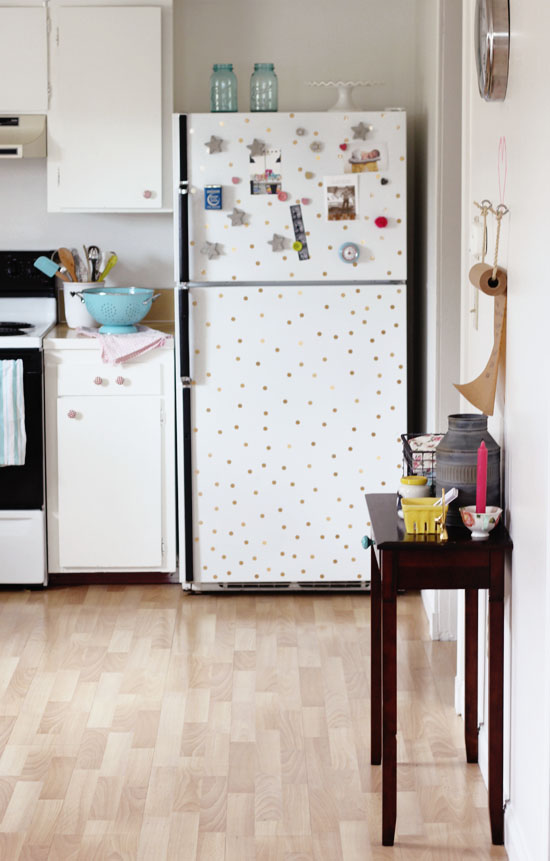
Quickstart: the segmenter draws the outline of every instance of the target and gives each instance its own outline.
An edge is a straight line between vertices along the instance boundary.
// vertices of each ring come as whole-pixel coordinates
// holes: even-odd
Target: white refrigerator
[[[189,589],[365,588],[370,583],[369,554],[362,549],[361,538],[369,529],[364,493],[394,491],[401,473],[400,434],[407,430],[406,115],[398,110],[382,112],[322,113],[191,114],[175,116],[176,328],[179,386],[177,397],[178,436],[179,554],[182,584]]]

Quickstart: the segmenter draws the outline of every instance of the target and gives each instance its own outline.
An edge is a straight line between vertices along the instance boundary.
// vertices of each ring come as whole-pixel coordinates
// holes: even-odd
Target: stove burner
[[[15,328],[2,327],[0,330],[0,337],[5,336],[25,336],[27,333],[21,329]]]
[[[28,329],[33,328],[33,324],[24,322],[12,321],[0,321],[0,330],[10,329],[10,331],[22,329]]]

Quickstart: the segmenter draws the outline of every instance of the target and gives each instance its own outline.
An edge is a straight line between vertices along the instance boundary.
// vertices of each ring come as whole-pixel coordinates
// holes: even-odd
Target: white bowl
[[[426,483],[422,484],[405,484],[400,482],[398,489],[399,495],[403,498],[422,498],[432,496],[432,487]]]
[[[477,512],[475,505],[461,507],[459,510],[464,524],[470,529],[472,539],[479,540],[487,539],[490,531],[498,524],[502,513],[502,509],[495,506],[487,506],[485,512]]]

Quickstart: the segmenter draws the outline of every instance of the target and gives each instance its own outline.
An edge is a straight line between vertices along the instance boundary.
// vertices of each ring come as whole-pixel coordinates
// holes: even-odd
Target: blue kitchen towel
[[[23,359],[0,360],[0,467],[4,466],[21,465],[25,463],[26,446],[25,413],[23,383]]]

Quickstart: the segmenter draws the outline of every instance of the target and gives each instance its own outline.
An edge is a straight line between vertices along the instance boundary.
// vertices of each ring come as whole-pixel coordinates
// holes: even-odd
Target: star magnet
[[[209,260],[215,259],[219,257],[222,252],[222,246],[218,243],[214,243],[206,241],[204,245],[200,250],[200,253],[206,255]]]
[[[213,154],[215,153],[222,152],[222,146],[223,140],[215,135],[212,135],[209,142],[205,142],[205,146],[209,149],[209,154]]]
[[[369,132],[372,131],[372,126],[366,125],[361,121],[358,126],[352,126],[353,136],[354,139],[359,139],[366,140],[366,137]]]
[[[254,157],[264,155],[266,150],[266,145],[261,141],[255,138],[251,144],[246,146],[250,151],[250,156]]]
[[[246,213],[242,210],[234,207],[232,213],[226,216],[231,219],[231,226],[241,226],[245,224]]]
[[[285,248],[285,244],[286,240],[285,237],[274,233],[272,240],[267,241],[272,247],[272,251],[276,252],[279,251],[283,251]]]

